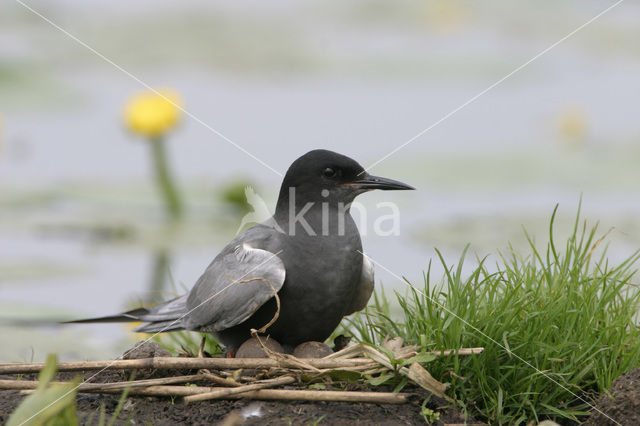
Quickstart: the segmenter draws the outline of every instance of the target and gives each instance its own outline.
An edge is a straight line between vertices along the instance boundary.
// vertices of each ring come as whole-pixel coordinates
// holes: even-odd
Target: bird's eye
[[[336,170],[330,167],[328,167],[323,170],[323,175],[326,177],[330,177],[328,178],[335,177],[336,175]]]

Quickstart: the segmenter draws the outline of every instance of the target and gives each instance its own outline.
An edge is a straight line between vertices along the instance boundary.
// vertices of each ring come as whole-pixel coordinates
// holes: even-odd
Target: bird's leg
[[[227,350],[225,354],[225,357],[228,358],[235,358],[236,354],[236,351],[232,350]]]
[[[205,358],[204,345],[205,347],[206,338],[203,334],[199,347],[198,356],[198,358]]]
[[[205,353],[204,348],[206,340],[205,334],[204,336],[203,334],[199,347],[198,354],[198,358],[205,358]],[[198,373],[211,374],[210,370],[208,369],[200,369]]]

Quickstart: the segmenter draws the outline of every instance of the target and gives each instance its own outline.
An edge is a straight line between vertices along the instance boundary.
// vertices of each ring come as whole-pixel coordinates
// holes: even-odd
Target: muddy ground
[[[635,369],[617,378],[613,383],[608,393],[601,395],[596,404],[597,410],[593,410],[590,419],[584,423],[587,425],[594,426],[616,425],[633,426],[640,425],[640,369]]]
[[[343,425],[413,425],[426,424],[421,412],[421,406],[428,393],[420,388],[408,386],[402,391],[413,394],[408,403],[399,405],[363,403],[331,402],[230,400],[207,401],[184,405],[179,398],[139,397],[133,396],[128,398],[116,424],[128,424],[132,421],[138,425],[209,425],[213,424],[274,425],[308,425],[312,424]],[[585,425],[640,425],[640,369],[636,369],[616,379],[610,390],[610,395],[601,395],[596,406],[602,413],[594,410]],[[120,395],[79,394],[77,398],[77,412],[82,424],[95,424],[99,416],[100,406],[104,405],[108,420],[113,415]],[[432,424],[482,424],[474,419],[465,417],[459,409],[451,406],[445,401],[432,396],[426,405],[439,414],[439,421]],[[25,396],[15,391],[0,391],[0,424],[4,424],[13,411]],[[91,381],[98,382],[111,382],[126,379],[120,371],[105,371]],[[69,380],[79,373],[59,373],[56,380]],[[24,375],[23,380],[36,380],[36,375]],[[392,390],[380,385],[373,390],[386,391]],[[6,375],[0,379],[15,379],[16,375]],[[83,377],[89,377],[96,373],[87,371]],[[356,388],[352,390],[372,390]]]
[[[138,425],[204,425],[219,424],[232,417],[241,420],[238,424],[249,425],[298,425],[321,424],[333,425],[337,424],[378,425],[405,425],[426,424],[420,413],[422,404],[428,394],[420,388],[407,386],[402,392],[414,394],[408,403],[399,405],[387,404],[328,402],[229,400],[207,401],[184,405],[179,398],[138,397],[134,396],[128,398],[116,424],[127,424],[130,419]],[[119,401],[119,395],[79,394],[77,398],[77,412],[82,424],[96,423],[99,416],[100,406],[104,405],[108,419],[113,413]],[[458,423],[465,423],[465,418],[461,411],[448,405],[444,400],[432,397],[427,406],[440,414],[440,421],[433,424]],[[0,424],[4,424],[10,414],[25,397],[16,391],[0,391]],[[105,372],[92,381],[99,382],[118,381],[124,379],[119,372]],[[76,374],[60,373],[55,380],[69,380]],[[24,380],[36,380],[35,375],[23,375]],[[17,376],[0,376],[3,379],[15,379]],[[88,377],[96,372],[86,372],[84,377]],[[391,391],[380,386],[380,391]],[[467,424],[475,422],[468,419]]]
[[[118,418],[118,424],[126,424],[133,420],[137,424],[164,425],[208,425],[215,424],[236,425],[305,425],[312,424],[403,425],[426,424],[421,414],[423,401],[428,398],[427,407],[437,412],[440,420],[432,424],[465,423],[465,416],[458,408],[453,407],[444,400],[433,396],[421,388],[413,386],[407,386],[401,391],[412,395],[406,404],[384,404],[340,402],[266,401],[244,400],[212,400],[185,405],[180,398],[130,396]],[[82,424],[96,423],[102,406],[110,419],[118,406],[119,395],[104,395],[83,393],[77,396],[77,413]],[[130,379],[129,372],[113,370],[106,370],[96,373],[95,371],[58,373],[56,380],[66,382],[79,374],[84,378],[91,378],[91,382],[100,383],[123,381]],[[5,422],[24,397],[16,391],[0,391],[0,425]],[[124,359],[144,358],[171,355],[156,343],[147,343],[143,345],[137,344],[125,354]],[[196,374],[197,370],[169,372],[143,369],[135,372],[137,379],[174,375]],[[392,387],[379,386],[372,388],[362,384],[349,384],[343,390],[356,390],[390,392]],[[35,374],[22,375],[22,380],[38,380]],[[14,379],[18,376],[0,376],[0,379]],[[466,419],[466,424],[474,424],[473,419]]]

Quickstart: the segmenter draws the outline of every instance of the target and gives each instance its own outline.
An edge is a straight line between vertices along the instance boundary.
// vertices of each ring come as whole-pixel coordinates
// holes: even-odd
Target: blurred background
[[[127,325],[50,326],[33,320],[77,318],[108,314],[169,297],[191,286],[220,249],[233,237],[247,209],[243,188],[250,183],[272,209],[282,178],[210,130],[210,126],[282,174],[294,159],[311,149],[322,147],[349,155],[368,167],[614,3],[608,0],[480,2],[455,0],[389,1],[160,1],[26,0],[26,4],[113,62],[108,62],[14,0],[0,3],[0,336],[0,361],[42,360],[49,351],[74,360],[114,357],[137,340]],[[373,168],[372,172],[417,186],[416,192],[373,192],[359,198],[369,211],[364,250],[388,269],[418,285],[437,247],[450,264],[456,262],[466,244],[471,243],[471,258],[488,256],[493,264],[502,250],[527,248],[522,226],[542,244],[546,241],[551,213],[558,202],[557,238],[568,235],[582,195],[582,217],[609,233],[610,258],[621,261],[640,246],[640,99],[640,4],[626,1]],[[155,88],[169,88],[195,118],[185,115],[163,138],[165,156],[182,208],[172,221],[155,180],[151,141],[126,126],[125,105],[145,87],[132,76]],[[375,236],[372,227],[375,216],[390,213],[376,204],[392,200],[401,210],[400,236]],[[379,267],[376,286],[402,290],[405,284]],[[433,266],[436,282],[442,268]]]

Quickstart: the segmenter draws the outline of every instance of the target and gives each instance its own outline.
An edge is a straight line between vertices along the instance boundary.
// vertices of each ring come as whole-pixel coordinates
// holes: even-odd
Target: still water
[[[2,138],[0,157],[0,361],[42,360],[48,352],[58,352],[64,360],[117,356],[136,337],[123,325],[52,326],[50,320],[109,314],[189,288],[218,251],[234,236],[244,213],[223,202],[219,192],[235,181],[250,182],[272,208],[286,166],[305,151],[320,147],[335,150],[370,165],[423,131],[597,13],[599,1],[570,6],[557,3],[547,16],[528,1],[510,10],[478,10],[478,5],[454,1],[455,8],[415,10],[408,1],[387,9],[335,2],[295,4],[284,0],[271,10],[197,2],[177,6],[161,2],[150,12],[142,2],[125,13],[124,2],[33,2],[58,23],[149,85],[177,89],[191,114],[169,138],[170,164],[186,197],[188,213],[182,226],[167,228],[151,179],[148,146],[122,129],[121,107],[142,85],[15,4],[0,5],[0,107]],[[477,256],[493,256],[511,243],[524,250],[523,225],[544,245],[551,211],[559,202],[558,237],[566,236],[582,196],[583,216],[609,234],[611,259],[622,260],[640,246],[640,202],[638,196],[640,145],[640,77],[636,27],[629,24],[629,15],[640,16],[640,8],[628,5],[602,19],[440,123],[374,168],[371,172],[410,183],[419,190],[401,193],[375,192],[359,197],[369,213],[363,240],[366,253],[385,268],[377,268],[377,284],[389,290],[405,288],[398,275],[418,284],[437,246],[450,264],[456,261],[466,243]],[[376,205],[388,200],[400,207],[399,235],[377,236],[372,231],[376,215],[388,213]],[[275,173],[211,131],[211,127],[273,168]],[[433,266],[434,279],[439,277],[443,268]],[[159,267],[162,280],[153,279]]]

